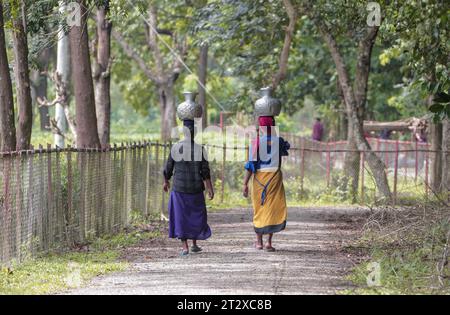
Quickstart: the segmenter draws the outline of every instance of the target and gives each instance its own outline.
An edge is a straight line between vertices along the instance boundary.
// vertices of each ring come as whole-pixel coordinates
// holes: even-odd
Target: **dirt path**
[[[345,274],[351,266],[350,260],[338,250],[341,243],[355,236],[355,228],[364,211],[353,208],[289,208],[287,229],[274,237],[274,245],[278,250],[273,253],[258,251],[252,248],[254,237],[251,221],[251,210],[245,209],[227,210],[209,213],[209,222],[213,232],[213,238],[199,244],[205,249],[201,254],[192,254],[187,257],[179,257],[179,242],[165,238],[147,241],[126,250],[125,256],[132,264],[130,270],[96,278],[86,287],[66,292],[70,294],[332,294],[337,290],[347,288],[351,285],[344,279]]]

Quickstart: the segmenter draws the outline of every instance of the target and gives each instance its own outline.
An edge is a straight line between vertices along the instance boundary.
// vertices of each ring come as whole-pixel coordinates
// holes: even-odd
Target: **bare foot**
[[[257,242],[255,242],[255,245],[254,245],[257,250],[262,250],[263,249],[263,245]]]

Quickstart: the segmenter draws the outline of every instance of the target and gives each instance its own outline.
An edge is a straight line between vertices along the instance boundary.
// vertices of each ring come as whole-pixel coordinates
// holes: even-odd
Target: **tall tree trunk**
[[[16,80],[16,86],[18,106],[18,123],[16,149],[19,150],[24,150],[29,149],[31,140],[32,124],[32,110],[31,87],[28,63],[28,49],[26,27],[26,12],[25,3],[22,1],[17,1],[15,2],[20,8],[17,16],[13,16],[12,20],[13,28],[13,47],[15,59],[14,69]]]
[[[146,61],[133,48],[126,40],[124,36],[114,28],[112,31],[112,35],[127,55],[134,60],[146,76],[150,80],[156,85],[159,98],[161,117],[161,139],[165,141],[170,139],[172,129],[176,124],[175,111],[174,84],[179,76],[183,68],[183,61],[186,57],[187,53],[187,42],[186,38],[179,39],[170,31],[158,29],[158,11],[155,2],[150,2],[148,9],[148,24],[145,25],[146,33],[147,45],[153,56],[153,68],[149,67]],[[158,33],[171,36],[173,41],[173,45],[176,49],[178,54],[173,59],[169,66],[164,59],[163,51],[160,50],[158,43]]]
[[[62,28],[61,28],[58,34],[57,53],[56,69],[57,75],[61,77],[61,82],[66,86],[68,86],[71,73],[71,69],[70,60],[71,59],[69,38]],[[64,108],[65,104],[56,103],[55,108],[55,116],[56,126],[59,131],[54,134],[54,144],[61,148],[65,148],[65,136],[67,133],[67,119]],[[59,9],[60,13],[65,14],[66,6],[64,1],[59,1]],[[68,104],[69,99],[65,100]]]
[[[358,131],[354,132],[358,149],[361,151],[365,151],[365,159],[367,162],[376,183],[377,188],[379,192],[383,196],[390,201],[392,200],[392,196],[389,185],[386,172],[386,166],[380,158],[372,150],[364,135],[363,127],[358,119],[356,111],[353,114],[352,121],[353,127]]]
[[[272,87],[274,90],[277,88],[281,81],[285,79],[287,74],[289,54],[293,37],[295,33],[295,27],[298,19],[298,15],[297,10],[294,6],[290,0],[283,0],[284,7],[289,19],[289,23],[285,30],[285,37],[282,50],[280,55],[279,62],[279,68],[272,81]]]
[[[173,85],[170,84],[166,85],[161,85],[158,89],[160,102],[161,124],[161,141],[169,141],[172,137],[172,130],[175,125],[176,127],[175,104]]]
[[[430,180],[430,184],[431,188],[434,192],[439,193],[442,191],[442,184],[443,174],[442,172],[443,168],[442,157],[443,131],[443,127],[442,123],[430,123],[431,147],[432,152],[430,162],[430,173],[431,177]]]
[[[43,131],[50,131],[50,120],[48,108],[47,106],[39,106],[37,99],[46,99],[47,97],[48,80],[47,76],[41,72],[47,72],[51,57],[52,53],[52,49],[46,48],[39,53],[38,60],[38,69],[32,69],[31,72],[32,94],[32,100],[35,107],[39,113],[40,129]]]
[[[372,150],[364,136],[362,116],[364,116],[364,105],[366,101],[368,77],[370,72],[370,60],[372,48],[375,41],[378,29],[376,28],[369,28],[366,37],[359,43],[358,58],[356,69],[355,83],[353,87],[350,82],[350,78],[343,58],[339,50],[337,43],[330,30],[320,21],[316,20],[325,41],[329,49],[337,70],[339,82],[342,90],[346,105],[349,128],[351,128],[354,139],[359,151],[365,151],[365,158],[372,172],[379,192],[390,201],[392,196],[386,174],[384,164]]]
[[[7,55],[4,29],[3,10],[2,0],[0,3],[0,152],[14,151],[16,146],[16,135],[14,119],[14,108],[12,86]]]
[[[344,134],[343,139],[347,139],[347,145],[346,149],[349,151],[345,153],[344,162],[344,176],[343,187],[344,191],[349,191],[352,197],[352,202],[357,202],[358,182],[359,184],[360,166],[359,168],[360,157],[357,146],[354,134],[354,130],[353,125],[349,123],[348,114],[348,110],[346,105],[346,101],[344,95],[344,93],[338,79],[337,81],[337,90],[339,97],[340,95],[342,110],[342,114],[340,115],[341,131]],[[348,188],[350,183],[350,189]]]
[[[82,148],[96,148],[100,147],[99,137],[98,137],[94,90],[89,51],[87,21],[87,9],[84,0],[76,1],[80,4],[81,26],[72,26],[69,34],[71,51],[72,73],[73,88],[74,92],[76,108],[77,147]]]
[[[201,105],[203,109],[202,120],[202,128],[206,128],[208,124],[208,115],[206,99],[206,91],[204,87],[206,87],[207,72],[208,56],[208,44],[203,42],[200,48],[199,67],[199,79],[200,83],[198,87],[199,91],[199,96],[198,101],[200,106]]]
[[[345,109],[345,104],[341,104],[342,107],[340,111],[339,124],[340,124],[339,129],[339,135],[338,140],[346,140],[348,136],[348,122]]]
[[[111,41],[111,32],[112,24],[108,17],[109,11],[109,1],[105,1],[105,7],[99,7],[97,11],[97,38],[96,57],[94,74],[95,86],[96,108],[96,113],[97,119],[99,140],[102,147],[106,147],[110,140],[110,122],[111,110],[110,87]]]
[[[339,80],[337,80],[337,93],[339,96],[340,101],[339,108],[339,128],[338,139],[341,140],[346,140],[349,138],[348,127],[348,121],[346,113],[346,109],[345,100],[342,90],[342,89],[339,83]]]
[[[446,118],[443,123],[443,130],[442,151],[442,180],[443,192],[447,194],[448,201],[450,204],[450,119]]]
[[[349,151],[345,153],[344,164],[344,172],[346,179],[343,184],[344,184],[348,190],[348,182],[350,182],[350,192],[352,196],[352,202],[356,202],[357,200],[358,187],[360,171],[360,167],[359,163],[360,161],[360,157],[357,145],[354,134],[354,127],[352,124],[348,124],[348,128],[347,143],[346,149]]]
[[[187,42],[186,38],[177,39],[171,31],[158,29],[158,10],[155,2],[150,2],[148,9],[148,24],[145,25],[148,49],[152,52],[154,68],[149,67],[144,59],[127,42],[124,36],[114,28],[112,31],[112,37],[116,40],[127,55],[134,60],[150,81],[151,80],[156,86],[159,97],[161,117],[161,139],[165,141],[170,139],[172,128],[176,125],[175,110],[174,85],[183,68],[183,60],[185,60],[187,53]],[[173,45],[176,49],[178,54],[173,59],[170,66],[166,64],[163,53],[160,49],[158,43],[158,33],[171,36],[173,41]]]
[[[442,154],[443,144],[443,127],[442,123],[438,123],[430,122],[430,132],[431,150],[433,151],[430,155],[430,187],[435,193],[439,193],[442,191],[443,167],[443,158]],[[433,104],[434,95],[429,95],[426,100],[426,106],[428,107]],[[434,74],[430,76],[435,80],[434,79]]]

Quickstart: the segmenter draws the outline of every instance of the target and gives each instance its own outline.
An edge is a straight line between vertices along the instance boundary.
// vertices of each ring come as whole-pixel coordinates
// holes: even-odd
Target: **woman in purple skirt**
[[[189,249],[188,240],[192,240],[191,252],[199,252],[202,250],[197,244],[197,240],[205,240],[211,236],[211,230],[207,223],[207,215],[204,192],[206,186],[209,199],[213,199],[214,195],[214,191],[211,181],[209,165],[206,156],[206,152],[202,146],[194,142],[194,120],[184,120],[183,123],[186,131],[187,130],[185,139],[173,145],[165,166],[164,173],[164,191],[168,192],[170,188],[170,180],[173,176],[173,185],[168,206],[169,210],[169,237],[181,239],[183,247],[181,255],[184,256],[189,254]]]

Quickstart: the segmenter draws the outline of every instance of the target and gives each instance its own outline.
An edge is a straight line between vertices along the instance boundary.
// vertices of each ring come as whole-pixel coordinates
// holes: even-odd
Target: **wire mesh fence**
[[[41,148],[17,153],[3,154],[0,159],[0,170],[2,174],[0,181],[0,262],[7,263],[16,260],[21,261],[40,252],[61,248],[66,248],[86,242],[94,237],[118,232],[127,226],[133,211],[138,211],[146,217],[158,217],[164,214],[162,210],[166,208],[166,197],[161,191],[162,184],[161,169],[163,162],[163,153],[167,145],[147,142],[115,146],[106,150],[86,150]]]
[[[286,137],[293,147],[292,153],[284,161],[284,168],[285,180],[292,183],[297,188],[299,192],[291,191],[295,201],[303,201],[327,203],[357,202],[361,204],[368,204],[385,201],[387,197],[378,188],[376,176],[373,169],[367,160],[369,152],[360,151],[348,147],[347,141],[327,142],[319,142],[287,135]],[[367,138],[372,150],[382,163],[380,167],[385,174],[393,202],[405,202],[427,198],[429,194],[430,175],[429,168],[433,155],[430,149],[430,144],[391,140],[383,140],[376,138]],[[287,192],[291,189],[288,184]]]
[[[386,196],[379,188],[374,170],[367,161],[367,152],[359,151],[348,147],[347,141],[327,142],[320,142],[288,134],[282,136],[292,145],[288,156],[283,158],[282,169],[288,203],[292,205],[301,204],[305,205],[316,204],[343,204],[358,203],[364,205],[384,202],[406,203],[433,197],[430,188],[430,164],[434,156],[442,153],[430,151],[430,144],[372,138],[367,138],[372,150],[382,163],[378,166],[385,175],[390,192],[390,197]],[[242,205],[250,202],[242,202],[241,193],[243,178],[243,157],[248,149],[244,147],[208,146],[207,147],[223,150],[222,159],[210,162],[216,182],[216,188],[219,195],[218,204],[224,201],[226,205],[233,203]],[[241,156],[236,160],[236,155]]]
[[[162,171],[170,147],[169,143],[138,142],[140,143],[114,145],[106,150],[41,147],[35,150],[0,154],[0,263],[4,264],[25,259],[50,250],[70,248],[77,244],[82,244],[98,236],[116,233],[128,226],[134,211],[147,218],[168,219],[167,207],[168,195],[162,191],[163,180]],[[345,141],[327,143],[314,141],[286,134],[284,138],[292,144],[289,156],[283,158],[283,173],[288,203],[321,203],[338,204],[356,202],[367,204],[382,199],[374,179],[373,172],[365,159],[365,152],[349,151]],[[395,202],[421,200],[430,195],[429,185],[430,161],[435,153],[430,151],[428,144],[372,139],[368,139],[372,148],[384,164],[384,168]],[[235,205],[250,204],[241,195],[244,162],[247,155],[247,148],[205,145],[208,152],[215,150],[216,159],[209,162],[217,196],[212,205]],[[358,179],[349,184],[349,172]]]

